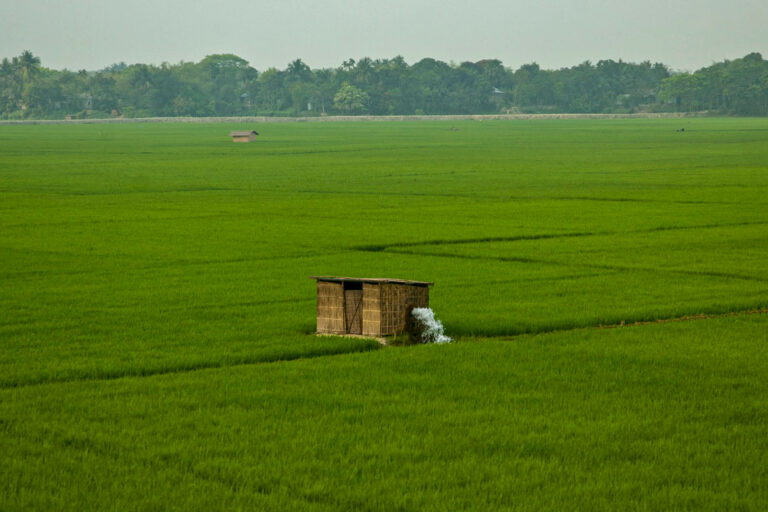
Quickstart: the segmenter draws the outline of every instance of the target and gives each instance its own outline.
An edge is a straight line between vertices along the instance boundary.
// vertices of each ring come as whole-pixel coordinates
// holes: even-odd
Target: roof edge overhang
[[[408,280],[384,278],[358,278],[334,276],[310,276],[310,278],[319,281],[344,282],[354,282],[378,284],[382,283],[395,284],[400,284],[416,286],[433,286],[434,282],[428,282]]]

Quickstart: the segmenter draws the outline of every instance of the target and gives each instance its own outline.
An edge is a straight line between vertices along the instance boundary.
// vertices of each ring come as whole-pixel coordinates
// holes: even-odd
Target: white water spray
[[[428,308],[414,308],[412,311],[412,315],[417,321],[423,325],[423,330],[421,336],[421,342],[424,343],[438,343],[436,344],[451,342],[452,338],[444,335],[444,328],[441,322],[435,318],[435,315],[432,309]]]

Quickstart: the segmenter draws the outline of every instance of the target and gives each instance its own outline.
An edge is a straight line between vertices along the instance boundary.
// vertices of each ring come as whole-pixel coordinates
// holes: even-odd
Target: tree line
[[[493,59],[455,64],[427,58],[410,65],[400,56],[389,59],[349,59],[336,68],[312,69],[299,58],[289,63],[285,69],[270,68],[260,72],[242,58],[232,54],[209,55],[199,62],[155,65],[118,63],[96,72],[47,69],[33,53],[25,50],[21,55],[0,61],[0,119],[181,116],[300,115],[377,115],[521,113],[611,113],[707,111],[727,115],[768,116],[768,62],[758,53],[751,53],[742,58],[720,62],[692,73],[675,73],[662,63],[603,60],[555,70],[541,69],[536,63],[526,64],[514,70]]]

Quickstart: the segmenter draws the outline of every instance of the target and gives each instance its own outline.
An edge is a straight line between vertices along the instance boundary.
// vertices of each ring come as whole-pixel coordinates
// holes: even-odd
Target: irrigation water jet
[[[453,340],[444,334],[444,328],[440,320],[437,320],[433,311],[431,308],[413,308],[411,314],[415,320],[419,324],[420,340],[421,343],[436,343],[438,344],[450,342]]]

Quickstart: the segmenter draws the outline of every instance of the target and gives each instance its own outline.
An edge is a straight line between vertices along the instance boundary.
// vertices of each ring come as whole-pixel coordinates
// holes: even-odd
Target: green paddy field
[[[0,126],[0,510],[767,510],[768,492],[768,119],[678,119],[222,124],[161,124]],[[385,277],[433,281],[429,302],[456,342],[440,346],[383,347],[371,340],[315,336],[315,284],[310,275]],[[227,133],[247,127],[262,133],[255,144],[232,144]]]

